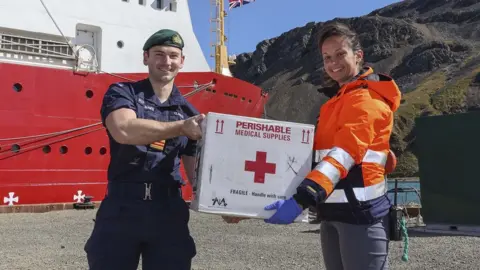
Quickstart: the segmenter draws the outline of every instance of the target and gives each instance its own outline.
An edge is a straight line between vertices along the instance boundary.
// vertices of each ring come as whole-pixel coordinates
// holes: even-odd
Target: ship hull
[[[0,212],[37,211],[70,208],[76,203],[84,201],[85,195],[93,197],[92,201],[101,201],[105,195],[107,180],[107,167],[110,160],[108,138],[105,130],[100,121],[100,108],[103,95],[110,84],[121,81],[145,79],[149,74],[137,73],[133,74],[77,73],[71,70],[66,70],[15,64],[0,63],[0,174],[0,198],[2,205]],[[201,113],[214,112],[255,117],[261,117],[267,97],[260,88],[243,81],[211,72],[188,72],[179,74],[175,82],[182,93]],[[187,185],[182,188],[184,200],[192,200],[192,187]],[[186,178],[182,165],[182,176]]]

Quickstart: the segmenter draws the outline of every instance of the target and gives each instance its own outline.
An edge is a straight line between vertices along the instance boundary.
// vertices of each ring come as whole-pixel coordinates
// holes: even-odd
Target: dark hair
[[[362,46],[358,37],[357,33],[344,24],[339,22],[332,22],[324,24],[322,28],[318,35],[318,48],[321,53],[322,46],[326,39],[335,36],[346,37],[353,51],[362,50]],[[338,87],[338,83],[331,78],[330,78],[324,69],[323,74],[323,79],[324,83],[322,83],[328,87],[326,88],[332,88]],[[358,64],[360,67],[364,65],[363,59]],[[325,93],[327,96],[329,94]]]
[[[338,22],[332,22],[324,25],[318,36],[318,45],[320,50],[325,40],[333,36],[337,36],[346,37],[351,47],[355,51],[362,49],[357,33],[352,30],[346,25],[342,23]]]

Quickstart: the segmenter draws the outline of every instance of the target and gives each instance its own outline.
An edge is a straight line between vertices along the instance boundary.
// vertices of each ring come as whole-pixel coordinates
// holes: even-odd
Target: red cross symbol
[[[256,160],[254,161],[245,161],[245,171],[249,171],[254,172],[254,183],[262,183],[262,185],[265,181],[265,174],[267,173],[271,174],[275,174],[276,170],[276,164],[272,163],[267,163],[266,160],[267,153],[265,152],[257,151],[256,154]]]

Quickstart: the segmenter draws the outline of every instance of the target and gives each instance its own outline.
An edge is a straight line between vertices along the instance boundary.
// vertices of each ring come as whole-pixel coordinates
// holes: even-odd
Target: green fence
[[[442,116],[435,116],[416,118],[416,135],[415,148],[419,163],[422,215],[426,224],[433,223],[439,223],[457,225],[480,225],[480,116],[479,112]]]

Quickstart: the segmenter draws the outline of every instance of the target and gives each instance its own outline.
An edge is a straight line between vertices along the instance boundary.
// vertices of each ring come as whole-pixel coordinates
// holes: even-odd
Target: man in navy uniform
[[[182,37],[176,32],[168,29],[163,29],[152,35],[144,45],[143,61],[149,70],[149,78],[135,82],[124,82],[111,85],[106,92],[101,109],[101,116],[109,137],[111,158],[108,170],[108,188],[107,193],[98,210],[93,231],[85,246],[90,270],[137,270],[140,254],[144,270],[170,269],[181,270],[191,268],[191,260],[196,254],[196,248],[188,227],[189,215],[189,208],[181,196],[181,186],[184,182],[179,171],[181,158],[187,175],[192,185],[194,176],[196,141],[201,138],[200,124],[205,115],[199,113],[181,94],[174,84],[174,79],[184,63],[185,58],[182,51],[184,45]]]

